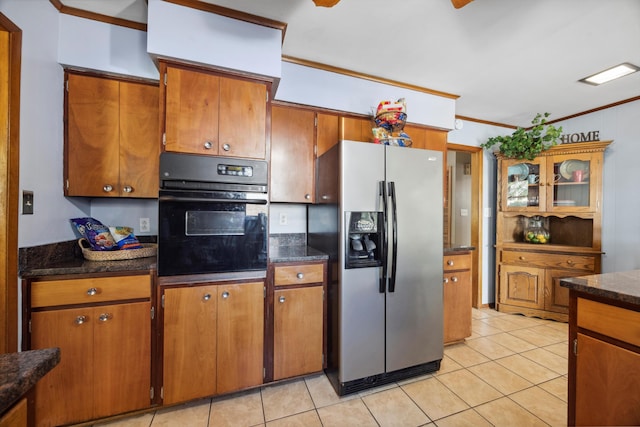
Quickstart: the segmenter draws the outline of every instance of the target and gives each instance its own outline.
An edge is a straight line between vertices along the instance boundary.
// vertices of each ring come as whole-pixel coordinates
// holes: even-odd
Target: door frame
[[[482,192],[483,184],[483,151],[481,147],[470,146],[452,143],[446,143],[446,151],[453,151],[469,153],[471,157],[471,201],[470,205],[471,225],[471,244],[475,249],[472,253],[472,307],[477,308],[485,307],[482,303],[482,278],[481,269],[483,256],[482,235],[482,204],[483,196]]]
[[[0,341],[0,353],[16,352],[18,345],[18,214],[19,192],[19,124],[20,102],[20,82],[22,31],[5,16],[0,13],[0,67],[0,194],[4,195],[0,200],[0,332],[2,337]]]

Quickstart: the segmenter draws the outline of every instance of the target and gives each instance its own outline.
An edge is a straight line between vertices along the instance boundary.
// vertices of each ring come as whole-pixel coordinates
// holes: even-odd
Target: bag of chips
[[[133,228],[124,226],[108,226],[109,230],[115,241],[119,249],[139,249],[143,247],[137,238],[134,234]]]
[[[91,247],[92,250],[97,251],[104,251],[117,249],[117,245],[110,232],[108,227],[104,225],[99,221],[90,217],[83,218],[77,218],[71,219],[72,224],[75,226],[80,235],[86,239]]]

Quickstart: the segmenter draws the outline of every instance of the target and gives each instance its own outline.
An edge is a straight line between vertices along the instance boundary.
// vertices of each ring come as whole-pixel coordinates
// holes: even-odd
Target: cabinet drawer
[[[471,283],[471,273],[467,270],[468,271],[445,272],[443,276],[443,280],[445,284],[449,283],[457,285],[466,285]]]
[[[640,312],[630,310],[605,304],[582,298],[577,298],[577,327],[584,328],[640,347]]]
[[[443,260],[443,267],[444,271],[461,270],[470,269],[472,263],[470,254],[459,254],[455,255],[445,254]]]
[[[595,271],[595,258],[591,256],[560,254],[542,253],[509,251],[502,251],[501,262],[509,264],[516,264],[530,266],[535,266],[552,268],[575,269],[590,271]]]
[[[323,282],[323,264],[300,264],[302,265],[282,266],[276,266],[274,269],[274,280],[275,286],[290,285],[313,283],[318,283]]]
[[[43,307],[61,305],[81,304],[144,298],[150,298],[151,288],[151,279],[149,275],[138,275],[134,276],[108,277],[60,280],[51,280],[31,283],[31,307]]]

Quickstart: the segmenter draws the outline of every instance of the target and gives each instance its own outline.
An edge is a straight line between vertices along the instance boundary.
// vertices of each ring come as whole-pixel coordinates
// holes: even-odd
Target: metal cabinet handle
[[[325,195],[321,196],[321,199],[324,200],[328,200],[329,198],[329,196],[328,195]]]
[[[565,262],[569,265],[572,266],[576,263],[570,259],[569,259]]]
[[[212,142],[210,141],[206,141],[204,144],[204,148],[208,150],[212,148],[213,146]]]
[[[205,302],[210,300],[211,298],[211,294],[208,293],[206,294],[202,297],[203,302],[204,300]]]
[[[447,263],[448,266],[452,266],[454,265],[454,261],[452,260],[448,260]]]
[[[305,194],[305,196],[304,196],[306,200],[310,200],[311,199],[311,195],[309,194]]]
[[[229,150],[230,152],[230,144],[226,143],[222,145],[223,150],[228,152]]]
[[[525,257],[523,256],[519,256],[519,260],[520,260],[524,261],[525,259]]]
[[[443,280],[443,284],[444,282],[445,284],[449,282],[449,279],[448,278],[444,278]]]
[[[279,299],[279,303],[284,303],[286,299],[284,296],[280,296]]]
[[[124,192],[127,193],[132,193],[133,191],[133,187],[131,186],[124,186],[123,189]]]
[[[224,291],[226,292],[223,292],[221,296],[222,296],[223,299],[227,299],[230,295],[228,291]]]
[[[101,322],[106,322],[114,317],[113,316],[111,313],[102,313],[101,315],[100,313],[98,320]]]
[[[86,322],[87,321],[87,317],[83,315],[81,315],[76,317],[75,322],[78,325],[80,325]]]
[[[105,184],[103,187],[103,191],[108,193],[109,192],[113,191],[113,186],[109,184]]]
[[[90,288],[86,291],[87,295],[92,296],[98,294],[98,289],[94,287]]]
[[[458,282],[458,278],[455,276],[454,275],[451,279],[451,281],[455,283],[456,282]]]
[[[300,273],[297,273],[296,277],[298,278],[296,279],[302,279],[304,278],[304,274],[302,272],[298,272]]]

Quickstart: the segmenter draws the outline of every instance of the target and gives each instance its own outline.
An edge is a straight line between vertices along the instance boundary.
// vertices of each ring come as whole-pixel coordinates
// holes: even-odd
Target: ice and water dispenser
[[[346,235],[347,240],[346,245],[346,268],[352,268],[373,267],[382,265],[383,237],[382,216],[382,212],[347,212],[346,224],[348,224],[348,231]]]

